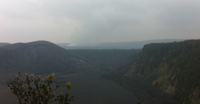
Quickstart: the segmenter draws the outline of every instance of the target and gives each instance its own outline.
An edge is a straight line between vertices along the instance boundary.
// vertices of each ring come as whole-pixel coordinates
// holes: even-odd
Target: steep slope
[[[70,53],[64,49],[52,43],[45,41],[35,41],[37,42],[25,43],[20,43],[3,46],[0,49],[0,68],[1,72],[18,71],[23,71],[27,72],[28,71],[44,73],[45,72],[55,72],[66,71],[74,68],[78,63],[79,66],[79,64],[83,65],[83,63],[78,59],[77,59]]]
[[[200,103],[200,98],[199,100],[200,92],[200,74],[199,76],[200,70],[200,40],[189,40],[187,41],[170,43],[166,43],[152,44],[145,45],[141,53],[136,57],[131,60],[132,62],[128,69],[128,71],[123,75],[131,77],[135,76],[141,78],[162,90],[174,96],[174,99],[182,104],[195,104]]]

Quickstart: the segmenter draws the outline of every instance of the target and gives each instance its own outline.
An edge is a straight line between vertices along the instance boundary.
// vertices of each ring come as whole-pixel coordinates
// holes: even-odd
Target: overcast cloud
[[[86,43],[116,42],[135,41],[155,39],[199,39],[200,27],[200,0],[0,0],[0,42],[28,42],[38,40],[46,40],[57,43],[71,43],[74,45],[82,45]]]

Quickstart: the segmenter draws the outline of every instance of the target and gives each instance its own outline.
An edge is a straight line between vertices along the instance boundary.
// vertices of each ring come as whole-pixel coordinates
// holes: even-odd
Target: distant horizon
[[[114,42],[110,41],[112,42],[108,42],[94,43],[97,44],[111,43],[123,43],[136,42],[152,41],[161,40],[199,40],[197,39],[188,39],[190,38],[186,39],[180,39],[182,38],[178,39],[172,39],[168,38],[170,39],[167,38],[165,39],[153,39],[145,40],[131,41],[122,41]],[[47,40],[35,40],[31,41],[27,41],[21,42],[22,41],[16,42],[10,42],[4,41],[0,42],[1,43],[7,43],[11,44],[20,43],[27,43],[39,41],[46,41],[57,44],[72,44],[69,42],[54,42]],[[85,43],[88,44],[94,44],[92,43]]]
[[[123,42],[113,42],[97,43],[89,43],[80,45],[76,45],[74,46],[69,44],[71,43],[56,43],[50,42],[66,49],[142,49],[144,45],[152,43],[165,43],[178,42],[188,40],[195,40],[193,39],[156,39],[152,40],[145,40],[141,41]],[[38,41],[26,42],[24,44],[28,43],[37,42],[43,43],[44,42],[49,42],[51,41],[43,40],[36,40]],[[1,46],[4,45],[11,44],[9,43],[5,43],[1,44]],[[13,44],[18,44],[16,43],[10,43]],[[24,43],[22,42],[17,42],[20,43]]]

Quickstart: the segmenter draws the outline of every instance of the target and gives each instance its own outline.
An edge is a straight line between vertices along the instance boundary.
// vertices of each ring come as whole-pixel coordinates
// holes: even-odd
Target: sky
[[[28,42],[40,40],[45,40],[50,41],[56,43],[71,43],[71,45],[83,45],[89,43],[118,42],[127,42],[147,40],[158,39],[199,39],[200,35],[200,0],[0,0],[0,42],[7,42],[11,43],[22,42]]]

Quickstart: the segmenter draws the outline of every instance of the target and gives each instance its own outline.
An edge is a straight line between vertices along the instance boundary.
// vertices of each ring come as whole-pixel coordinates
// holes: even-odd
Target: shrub
[[[55,87],[52,87],[52,81],[55,75],[53,72],[51,75],[46,76],[46,79],[42,78],[39,76],[35,77],[32,73],[31,75],[25,73],[23,77],[20,73],[20,71],[16,76],[14,80],[12,80],[10,79],[8,86],[12,92],[12,93],[16,95],[18,100],[17,103],[18,104],[51,104],[55,102],[57,102],[57,104],[69,104],[70,101],[73,101],[73,96],[69,97],[69,95],[68,93],[64,93],[64,95],[62,92],[58,95],[55,94],[55,90],[62,86],[59,82],[57,82]],[[69,91],[71,88],[71,84],[72,83],[68,82],[63,86],[66,86]]]

